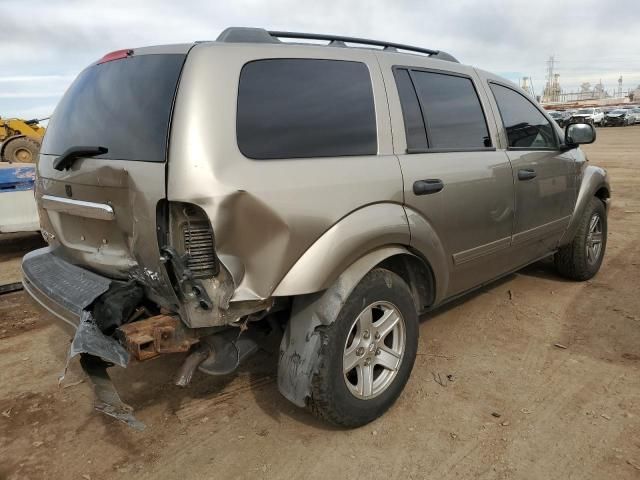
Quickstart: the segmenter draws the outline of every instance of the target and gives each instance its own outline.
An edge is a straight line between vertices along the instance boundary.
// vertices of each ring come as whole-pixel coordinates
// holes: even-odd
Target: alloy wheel
[[[344,347],[343,360],[343,368],[344,380],[351,394],[360,399],[369,399],[377,396],[384,392],[391,384],[396,376],[404,355],[406,344],[406,335],[405,320],[397,307],[388,302],[376,302],[366,307],[357,317],[352,325]]]
[[[586,250],[587,260],[589,264],[593,265],[599,260],[602,250],[603,237],[602,220],[599,214],[595,214],[590,218],[589,227],[586,244]]]

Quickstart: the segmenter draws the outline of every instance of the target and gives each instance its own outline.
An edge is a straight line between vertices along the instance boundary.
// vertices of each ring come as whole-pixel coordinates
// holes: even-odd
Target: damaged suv
[[[80,354],[81,364],[95,383],[99,409],[134,426],[141,426],[108,380],[105,368],[174,353],[186,354],[175,383],[186,386],[196,369],[211,375],[227,375],[274,334],[280,341],[278,385],[285,398],[335,424],[352,427],[373,421],[394,403],[407,382],[416,356],[420,315],[530,263],[552,256],[561,275],[581,281],[594,276],[605,252],[610,188],[605,170],[588,164],[578,144],[594,142],[596,132],[591,124],[570,124],[563,132],[528,95],[504,79],[459,63],[448,53],[379,41],[230,27],[216,41],[115,51],[84,70],[69,88],[51,118],[39,157],[36,193],[43,235],[50,246],[26,255],[23,261],[24,286],[31,296],[75,331],[69,358]]]

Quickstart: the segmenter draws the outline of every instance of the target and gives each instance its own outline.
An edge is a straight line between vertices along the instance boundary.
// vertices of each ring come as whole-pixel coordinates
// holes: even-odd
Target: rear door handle
[[[537,174],[534,169],[520,169],[518,172],[518,179],[521,180],[529,180],[534,178],[538,175]]]
[[[442,180],[438,179],[427,179],[423,180],[419,180],[414,182],[413,187],[413,191],[415,195],[424,195],[436,193],[442,190],[444,187]]]

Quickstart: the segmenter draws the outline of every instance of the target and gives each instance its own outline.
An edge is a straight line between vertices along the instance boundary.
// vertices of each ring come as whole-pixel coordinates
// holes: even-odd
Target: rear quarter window
[[[374,100],[370,76],[367,66],[359,62],[317,59],[265,59],[251,62],[245,65],[240,73],[237,110],[237,140],[239,149],[246,157],[254,159],[274,159],[373,155],[377,153],[377,139]]]

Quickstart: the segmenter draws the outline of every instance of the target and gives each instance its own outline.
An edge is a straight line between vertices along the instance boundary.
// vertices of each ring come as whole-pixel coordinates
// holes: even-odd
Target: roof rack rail
[[[434,58],[459,63],[457,59],[446,52],[424,48],[389,42],[344,36],[282,31],[270,31],[260,28],[236,27],[229,27],[222,32],[216,40],[221,42],[258,43],[279,43],[281,38],[313,40],[324,40],[329,42],[328,45],[342,47],[346,47],[346,43],[375,46],[383,47],[384,50],[402,50],[410,52],[415,52],[427,55]]]

